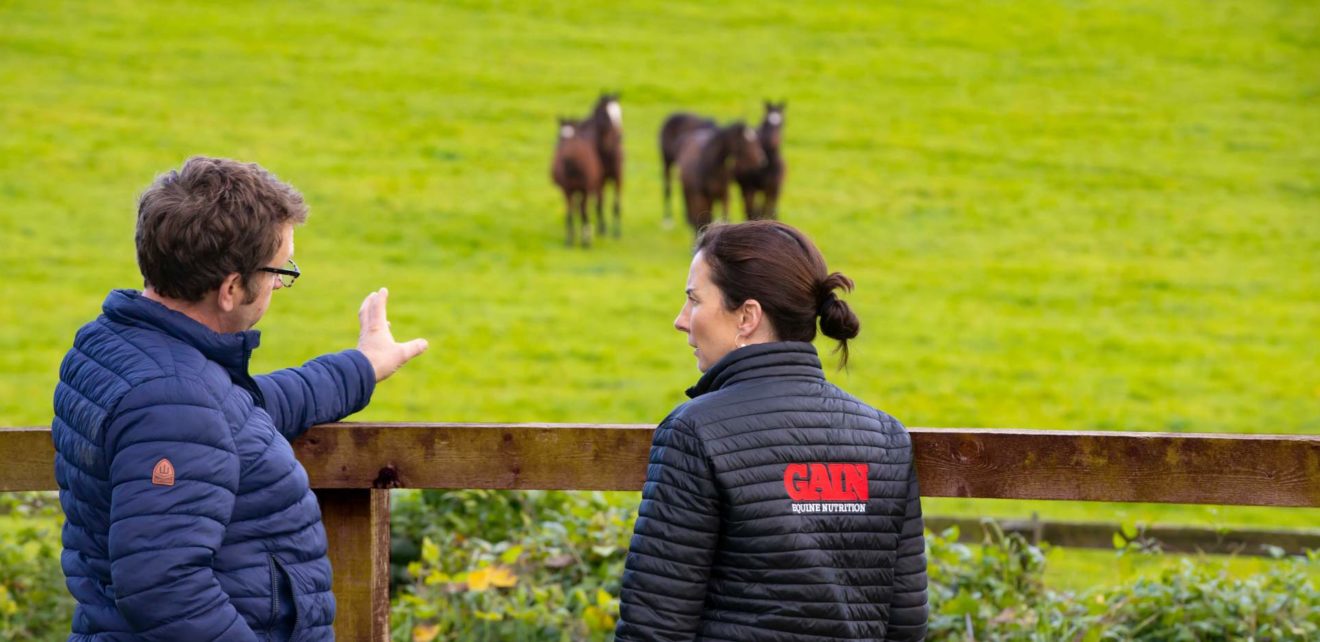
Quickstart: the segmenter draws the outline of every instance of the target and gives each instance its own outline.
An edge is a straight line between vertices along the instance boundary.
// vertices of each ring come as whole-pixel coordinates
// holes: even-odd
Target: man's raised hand
[[[391,332],[386,312],[388,289],[382,288],[367,295],[359,309],[360,333],[357,349],[365,355],[373,367],[377,382],[384,380],[400,368],[403,364],[424,352],[428,346],[428,341],[420,338],[401,343],[395,340]]]

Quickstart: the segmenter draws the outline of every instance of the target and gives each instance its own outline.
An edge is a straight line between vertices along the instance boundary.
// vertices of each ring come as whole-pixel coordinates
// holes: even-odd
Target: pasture
[[[1034,2],[823,6],[778,2],[719,7],[689,2],[303,4],[6,3],[0,7],[0,294],[0,426],[47,424],[59,361],[77,327],[92,318],[109,288],[139,286],[132,245],[135,196],[156,175],[199,153],[257,161],[304,191],[313,215],[295,238],[303,279],[275,296],[253,369],[270,370],[355,343],[357,305],[370,289],[388,285],[395,335],[430,339],[430,351],[381,387],[362,420],[655,422],[677,404],[697,374],[684,338],[670,326],[682,303],[691,236],[676,200],[676,226],[662,226],[658,129],[666,115],[681,108],[725,120],[760,121],[762,99],[787,99],[783,151],[789,168],[778,215],[813,236],[832,265],[859,284],[849,300],[864,323],[848,371],[832,371],[835,382],[913,426],[1284,433],[1320,432],[1320,50],[1320,6],[1305,2]],[[622,92],[625,155],[621,239],[599,238],[589,250],[564,247],[563,200],[549,176],[559,114],[583,115],[606,88]],[[926,512],[992,515],[1315,526],[1320,511],[929,500]],[[1105,565],[1088,558],[1076,568],[1103,575]]]

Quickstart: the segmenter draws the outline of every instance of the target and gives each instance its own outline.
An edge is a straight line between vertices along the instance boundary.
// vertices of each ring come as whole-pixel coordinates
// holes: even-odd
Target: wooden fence
[[[1310,550],[1320,550],[1320,530],[1310,529],[1242,528],[1225,528],[1146,524],[1125,525],[1111,522],[1041,520],[1034,515],[1029,519],[998,519],[950,517],[926,514],[924,522],[927,529],[939,533],[951,527],[958,527],[958,541],[966,543],[981,543],[995,530],[1007,534],[1020,534],[1033,544],[1047,543],[1054,547],[1115,550],[1116,545],[1129,546],[1152,552],[1272,557],[1277,551],[1289,555],[1303,555]]]
[[[337,639],[383,641],[388,639],[389,488],[431,488],[637,490],[643,485],[652,425],[515,424],[346,424],[316,427],[294,445],[321,502],[330,549],[338,607]],[[1224,435],[971,429],[912,429],[922,496],[1320,507],[1320,436],[1274,435]],[[48,428],[0,428],[0,491],[56,490],[53,472],[54,453]]]

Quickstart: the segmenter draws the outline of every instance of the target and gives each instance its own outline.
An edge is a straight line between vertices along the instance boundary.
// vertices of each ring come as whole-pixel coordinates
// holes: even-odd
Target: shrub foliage
[[[609,640],[618,616],[619,582],[637,505],[636,493],[540,491],[506,492],[462,491],[396,491],[393,515],[393,639],[399,642],[428,642],[458,640]],[[1152,641],[1320,640],[1320,552],[1289,558],[1282,555],[1266,571],[1246,577],[1233,577],[1221,561],[1191,556],[1159,574],[1116,587],[1099,587],[1079,592],[1053,591],[1043,583],[1047,549],[987,523],[985,540],[978,545],[959,544],[956,529],[927,535],[932,610],[930,640]],[[0,493],[0,640],[62,640],[67,636],[72,607],[59,566],[59,509],[51,493]],[[1115,555],[1149,555],[1145,551],[1121,548]]]

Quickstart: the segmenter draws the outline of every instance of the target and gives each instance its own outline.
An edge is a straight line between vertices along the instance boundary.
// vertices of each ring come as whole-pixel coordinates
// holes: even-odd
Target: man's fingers
[[[368,316],[367,320],[369,329],[375,331],[381,329],[384,325],[384,315],[385,299],[384,290],[383,288],[372,293],[372,302],[368,309]]]
[[[359,310],[359,321],[364,331],[376,331],[383,328],[388,328],[388,323],[386,318],[385,307],[388,291],[385,287],[367,294]]]
[[[382,327],[388,328],[387,309],[387,302],[389,293],[387,288],[381,288],[379,291],[378,301],[377,305],[378,311],[377,321],[380,325]]]
[[[372,292],[365,297],[359,309],[358,314],[360,325],[365,328],[368,324],[368,311],[371,305],[375,292]]]
[[[429,348],[428,340],[419,338],[407,342],[402,345],[404,352],[405,362],[425,352]]]

